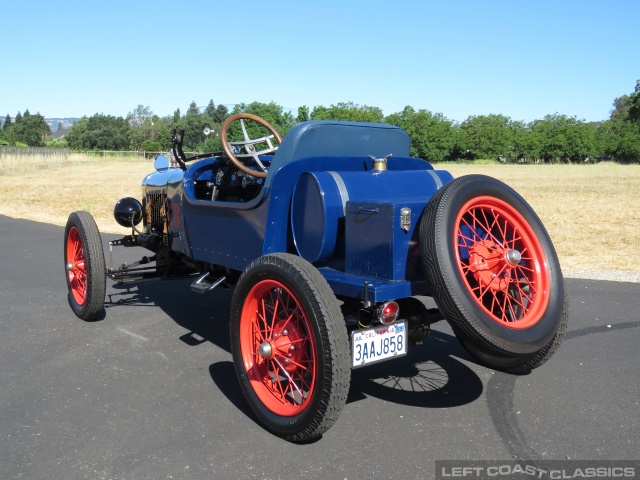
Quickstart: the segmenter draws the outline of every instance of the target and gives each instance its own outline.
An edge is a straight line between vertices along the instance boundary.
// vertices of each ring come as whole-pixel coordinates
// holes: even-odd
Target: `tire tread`
[[[350,354],[347,333],[341,311],[336,301],[333,292],[324,277],[307,261],[294,255],[283,253],[276,253],[257,258],[248,265],[238,283],[232,303],[232,318],[231,339],[232,351],[235,345],[233,324],[242,307],[243,299],[238,297],[237,293],[244,278],[255,269],[266,266],[273,266],[281,270],[303,290],[314,310],[313,318],[324,319],[324,325],[318,325],[321,335],[320,344],[329,346],[319,354],[331,356],[322,363],[330,366],[318,375],[325,375],[319,408],[308,422],[292,432],[282,431],[269,424],[262,421],[265,426],[289,441],[304,442],[319,437],[335,423],[346,402],[350,384]],[[263,421],[262,414],[257,406],[247,397],[249,405],[256,416]],[[233,353],[237,374],[242,377],[243,366],[238,364],[236,352]]]
[[[563,282],[559,281],[557,294],[562,296],[562,306],[555,332],[547,344],[542,344],[533,352],[529,346],[515,344],[484,328],[482,322],[468,308],[457,286],[460,282],[451,268],[443,268],[443,263],[450,260],[443,257],[441,252],[446,251],[445,243],[450,241],[450,237],[438,235],[437,231],[444,232],[454,195],[458,195],[475,182],[484,182],[500,188],[506,196],[517,199],[537,219],[535,213],[521,196],[508,186],[492,178],[481,175],[467,175],[456,179],[446,185],[435,194],[425,208],[420,227],[421,254],[424,269],[432,290],[432,295],[443,315],[451,325],[455,333],[472,354],[476,350],[488,356],[502,359],[510,365],[517,364],[520,369],[530,369],[542,365],[557,349],[562,340],[567,321],[568,311]],[[538,227],[544,236],[549,236],[539,220]],[[554,249],[549,240],[551,257],[557,258]],[[558,267],[557,276],[562,279],[562,275]],[[495,364],[491,364],[496,368],[500,367]]]
[[[99,319],[104,311],[104,303],[106,288],[106,269],[103,248],[99,230],[92,215],[85,211],[77,211],[70,214],[65,230],[64,248],[66,258],[66,248],[70,229],[75,226],[80,234],[83,244],[87,261],[87,295],[84,305],[77,305],[69,289],[69,301],[75,314],[80,318],[86,321]]]

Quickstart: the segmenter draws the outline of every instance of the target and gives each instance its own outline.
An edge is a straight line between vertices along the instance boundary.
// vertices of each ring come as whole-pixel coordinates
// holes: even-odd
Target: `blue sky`
[[[49,117],[77,117],[101,113],[123,117],[141,103],[160,116],[186,110],[191,100],[204,107],[211,98],[217,105],[256,101],[275,103],[291,108],[348,102],[379,107],[387,114],[401,111],[407,105],[440,113],[459,122],[471,115],[498,113],[527,122],[557,112],[589,121],[607,119],[614,98],[632,92],[640,75],[640,0],[432,1],[428,0],[216,1],[77,1],[5,0],[0,10],[3,51],[0,67],[0,116],[26,110]]]

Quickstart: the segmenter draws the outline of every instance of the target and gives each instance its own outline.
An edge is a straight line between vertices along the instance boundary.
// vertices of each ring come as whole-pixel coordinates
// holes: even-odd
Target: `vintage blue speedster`
[[[264,119],[243,113],[227,117],[220,130],[223,151],[189,158],[182,152],[182,134],[174,134],[173,161],[161,156],[155,160],[155,171],[144,178],[142,201],[129,197],[119,200],[113,212],[118,223],[132,228],[132,234],[111,242],[110,246],[144,247],[154,254],[127,266],[106,268],[98,227],[88,212],[72,212],[65,231],[65,266],[70,305],[78,317],[89,321],[103,316],[106,278],[127,284],[161,278],[193,276],[192,291],[205,294],[220,285],[235,286],[230,317],[231,352],[242,390],[257,419],[269,430],[291,441],[305,441],[320,435],[333,425],[346,401],[352,369],[403,356],[409,346],[421,343],[433,322],[446,319],[465,348],[484,365],[510,372],[525,372],[542,364],[557,350],[566,329],[568,311],[559,262],[549,236],[531,207],[510,187],[488,176],[472,175],[456,178],[423,160],[410,157],[410,139],[406,131],[392,125],[330,121],[307,121],[294,126],[283,139]],[[419,296],[431,296],[438,308],[429,310]],[[232,128],[242,135],[229,142],[228,135]]]

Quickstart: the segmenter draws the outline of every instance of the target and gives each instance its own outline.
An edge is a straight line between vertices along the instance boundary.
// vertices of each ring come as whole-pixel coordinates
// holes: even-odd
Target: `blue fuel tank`
[[[397,279],[404,278],[409,243],[424,206],[439,188],[453,178],[447,171],[425,170],[406,170],[332,171],[308,172],[301,175],[295,187],[292,198],[291,226],[295,248],[300,256],[315,264],[324,264],[335,256],[338,238],[346,237],[346,272],[361,275],[370,275],[376,278]],[[409,225],[401,225],[400,212],[402,208],[409,208]]]

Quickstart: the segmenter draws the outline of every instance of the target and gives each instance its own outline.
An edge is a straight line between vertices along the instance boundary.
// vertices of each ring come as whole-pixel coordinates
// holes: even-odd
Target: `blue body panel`
[[[222,202],[196,199],[195,182],[203,172],[216,166],[219,160],[208,159],[191,166],[185,173],[183,183],[184,196],[182,206],[184,221],[184,230],[191,248],[189,256],[195,259],[235,269],[241,270],[254,259],[261,256],[267,215],[269,210],[269,197],[267,189],[263,189],[256,198],[248,202]]]
[[[345,273],[393,281],[406,280],[419,280],[422,276],[418,238],[420,216],[428,200],[422,199],[404,201],[393,201],[393,203],[371,202],[349,202],[346,221]],[[401,228],[401,212],[403,208],[410,208],[410,227],[406,231]]]
[[[378,157],[383,157],[391,154],[400,157],[409,157],[410,141],[408,134],[403,130],[395,126],[384,124],[331,121],[307,121],[294,126],[287,134],[274,157],[271,167],[271,171],[266,180],[267,187],[273,178],[272,174],[279,170],[281,166],[296,160],[312,157],[344,157],[372,155]]]
[[[361,300],[365,300],[364,289],[365,281],[368,285],[368,300],[374,302],[379,302],[398,299],[416,295],[427,295],[429,292],[427,282],[423,279],[415,281],[388,281],[349,274],[343,272],[329,267],[319,267],[318,270],[325,278],[336,295],[340,295]]]
[[[446,171],[437,171],[426,161],[409,157],[409,137],[402,129],[388,125],[336,122],[305,122],[296,126],[288,133],[273,159],[268,175],[256,197],[247,202],[214,201],[197,196],[197,183],[205,175],[213,175],[225,162],[219,158],[199,161],[184,171],[177,169],[150,174],[142,184],[146,192],[166,193],[172,219],[168,223],[172,249],[196,260],[239,270],[261,255],[278,252],[289,252],[307,259],[319,269],[337,295],[363,299],[365,281],[370,300],[377,302],[428,293],[417,251],[417,228],[422,211],[435,192],[453,177]],[[390,154],[386,171],[374,170],[370,155],[381,157]],[[400,214],[401,208],[411,208],[409,229],[401,229]]]

